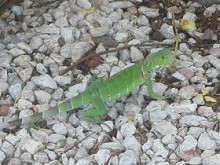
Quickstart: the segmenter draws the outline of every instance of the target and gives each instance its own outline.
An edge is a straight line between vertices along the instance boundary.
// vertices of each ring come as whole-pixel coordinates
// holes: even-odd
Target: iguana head
[[[173,63],[175,59],[173,54],[170,49],[164,49],[155,53],[152,53],[149,57],[147,61],[148,70],[149,69],[153,69],[157,67],[160,67],[169,66]]]

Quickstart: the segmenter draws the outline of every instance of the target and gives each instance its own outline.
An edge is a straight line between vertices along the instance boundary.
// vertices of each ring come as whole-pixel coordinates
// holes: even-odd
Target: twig
[[[139,47],[146,46],[151,46],[156,44],[152,44],[152,43],[150,44],[141,44],[127,45],[117,48],[105,51],[104,51],[97,53],[92,53],[87,56],[84,57],[80,59],[76,62],[71,65],[67,68],[61,71],[60,74],[61,75],[63,75],[78,65],[83,62],[95,56],[99,56],[105,54],[115,52],[122,50],[127,49],[133,46]],[[170,44],[159,44],[163,46],[167,46]]]

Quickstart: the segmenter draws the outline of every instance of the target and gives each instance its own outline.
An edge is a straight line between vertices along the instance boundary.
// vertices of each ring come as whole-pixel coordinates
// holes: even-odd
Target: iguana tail
[[[51,117],[61,112],[67,112],[74,109],[86,104],[90,103],[91,102],[92,94],[90,90],[89,90],[87,91],[86,91],[70,99],[69,99],[57,104],[57,106],[51,108],[43,112],[42,118],[46,118]]]

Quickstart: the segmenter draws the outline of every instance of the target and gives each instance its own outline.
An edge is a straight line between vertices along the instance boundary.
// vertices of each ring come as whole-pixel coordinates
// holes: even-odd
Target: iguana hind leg
[[[103,100],[99,97],[96,97],[92,99],[92,104],[94,107],[94,109],[92,109],[84,113],[84,119],[87,121],[93,122],[97,120],[97,118],[102,116],[106,114],[107,112],[106,106]]]

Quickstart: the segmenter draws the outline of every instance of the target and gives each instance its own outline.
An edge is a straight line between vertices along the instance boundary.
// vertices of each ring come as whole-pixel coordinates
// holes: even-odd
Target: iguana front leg
[[[146,82],[148,92],[149,96],[155,99],[161,100],[162,99],[166,99],[166,96],[163,96],[155,92],[154,93],[153,86],[153,81],[151,79],[151,75],[152,77],[151,72],[145,72],[143,73],[142,73]]]
[[[87,121],[93,122],[97,120],[97,118],[106,114],[107,112],[106,106],[104,102],[101,98],[102,97],[94,97],[92,100],[92,104],[94,107],[94,109],[92,109],[84,113],[84,119]]]

